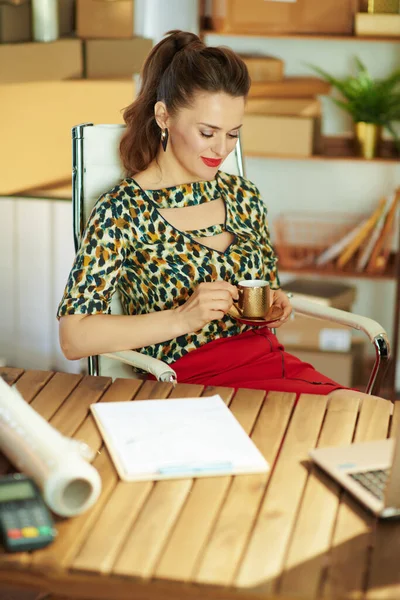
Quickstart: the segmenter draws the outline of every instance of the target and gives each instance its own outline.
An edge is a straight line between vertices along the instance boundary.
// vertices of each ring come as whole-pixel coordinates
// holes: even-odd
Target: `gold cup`
[[[263,318],[268,313],[270,306],[270,287],[268,282],[263,280],[243,280],[238,283],[238,291],[239,297],[237,303],[238,310],[241,316],[249,318]]]

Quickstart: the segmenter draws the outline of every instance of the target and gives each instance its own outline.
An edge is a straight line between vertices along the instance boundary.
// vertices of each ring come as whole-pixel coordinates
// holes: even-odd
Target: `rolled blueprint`
[[[91,449],[84,443],[65,437],[56,430],[25,401],[15,387],[10,387],[0,376],[0,449],[20,471],[33,478],[40,488],[45,502],[56,514],[67,517],[82,513],[94,504],[98,498],[101,490],[101,480],[97,470],[88,462],[95,456]]]

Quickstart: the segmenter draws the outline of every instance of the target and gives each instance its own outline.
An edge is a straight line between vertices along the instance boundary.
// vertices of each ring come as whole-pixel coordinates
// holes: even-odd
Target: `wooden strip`
[[[113,567],[113,574],[145,577],[149,577],[153,571],[163,548],[191,489],[193,480],[188,478],[179,480],[161,481],[156,482],[149,497],[132,529],[122,550]],[[170,391],[169,398],[200,397],[204,386],[184,384],[179,384]]]
[[[146,380],[138,392],[135,397],[136,400],[159,399],[166,398],[170,394],[173,389],[173,385],[170,383],[164,383],[150,380]]]
[[[34,569],[46,572],[50,570],[58,570],[62,568],[67,568],[80,549],[83,543],[93,528],[100,513],[108,501],[110,495],[117,482],[118,477],[110,457],[105,447],[92,464],[98,471],[102,481],[102,491],[100,497],[91,509],[71,519],[57,519],[56,523],[58,532],[55,542],[46,548],[36,551],[32,556],[32,566]]]
[[[331,537],[338,509],[341,489],[331,478],[315,467],[309,466],[311,475],[308,479],[300,510],[295,525],[279,588],[280,592],[288,595],[297,593],[308,598],[316,598],[324,570],[330,545]],[[357,397],[347,398],[340,396],[334,396],[330,401],[318,445],[320,447],[350,444],[353,437],[359,406],[359,401]]]
[[[256,586],[258,590],[267,593],[272,593],[282,569],[290,533],[293,527],[298,506],[301,499],[308,474],[301,462],[306,459],[308,450],[316,445],[327,403],[326,396],[302,395],[297,404],[274,471],[261,507],[253,533],[236,579],[236,585],[240,587]]]
[[[142,381],[137,379],[116,379],[112,384],[99,399],[100,402],[129,401],[133,399],[142,385]],[[102,437],[90,411],[87,416],[76,432],[74,436],[77,439],[83,441],[89,445],[92,450],[96,452],[99,451],[103,443]]]
[[[396,598],[400,597],[400,585],[399,562],[398,558],[400,550],[400,522],[397,520],[378,520],[377,525],[367,584],[368,590],[366,597],[368,600],[372,600],[386,598]],[[395,402],[390,434],[393,438],[398,431],[400,416],[400,402]]]
[[[27,402],[31,402],[36,395],[47,383],[54,375],[54,373],[49,371],[35,370],[26,370],[23,374],[16,382],[16,387],[23,397]]]
[[[229,407],[235,392],[233,388],[218,386],[206,386],[202,394],[203,397],[207,397],[215,395],[219,395]]]
[[[326,578],[321,587],[321,597],[328,598],[346,597],[363,598],[363,587],[366,573],[369,547],[373,542],[371,532],[374,526],[375,519],[367,510],[345,493],[342,498],[332,538],[329,563],[327,567]],[[391,410],[391,402],[375,397],[363,397],[355,438],[357,442],[377,440],[387,436]],[[348,394],[354,395],[353,391]]]
[[[119,481],[104,509],[99,516],[84,544],[78,551],[72,565],[73,569],[80,570],[109,572],[118,555],[125,540],[142,506],[153,486],[153,482],[136,482],[128,483]],[[161,384],[149,380],[142,384],[142,380],[126,379],[117,379],[99,401],[122,401],[167,398],[174,387],[170,384]],[[76,433],[76,437],[85,441],[94,449],[98,450],[102,443],[102,439],[92,416],[89,414],[82,426]],[[125,518],[119,518],[130,505]],[[114,535],[110,536],[110,523]]]
[[[187,581],[191,578],[192,574],[214,525],[222,504],[232,481],[232,477],[212,477],[195,479],[187,502],[184,507],[174,530],[163,552],[161,559],[154,572],[154,576],[158,578],[182,580]],[[265,394],[262,390],[238,390],[231,403],[231,410],[245,430],[249,435],[253,427]],[[247,476],[243,476],[238,479],[247,479]]]
[[[89,412],[90,408],[90,404],[97,402],[111,383],[111,379],[106,377],[85,376],[70,395],[67,402],[62,405],[51,420],[51,424],[60,431],[63,435],[72,436],[85,419]]]
[[[192,486],[192,479],[183,479],[181,480],[158,481],[154,488],[130,534],[127,543],[112,569],[114,574],[130,576],[149,577],[164,545]]]
[[[228,585],[233,583],[234,576],[238,569],[239,561],[243,553],[256,520],[260,506],[270,475],[267,473],[235,477],[232,484],[215,528],[211,536],[206,549],[193,574],[193,579],[198,583],[210,583],[218,585]],[[295,394],[269,393],[256,422],[252,438],[268,462],[273,465],[291,414],[295,399]],[[250,401],[244,394],[241,411]],[[249,433],[253,425],[248,422]],[[240,390],[247,393],[251,390]]]
[[[17,380],[24,372],[24,370],[19,368],[7,367],[0,367],[0,377],[2,377],[9,385],[13,385]]]
[[[200,385],[192,384],[185,384],[177,384],[173,389],[169,395],[169,398],[192,398],[201,397],[204,387]]]
[[[82,379],[82,375],[76,375],[64,373],[56,373],[53,377],[34,399],[31,404],[32,408],[47,420],[50,420],[61,405]]]
[[[110,572],[128,532],[136,519],[154,484],[150,481],[126,483],[119,481],[104,509],[72,564],[72,569],[98,572],[105,574]]]

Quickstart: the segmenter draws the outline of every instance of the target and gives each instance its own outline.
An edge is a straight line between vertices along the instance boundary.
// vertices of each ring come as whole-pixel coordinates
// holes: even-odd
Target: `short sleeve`
[[[85,314],[108,313],[111,298],[116,288],[126,254],[125,232],[130,226],[125,217],[118,214],[118,200],[106,194],[98,200],[90,216],[71,270],[57,313],[57,317],[72,314]]]
[[[280,283],[277,266],[278,260],[277,256],[271,242],[268,224],[267,208],[263,200],[257,187],[252,184],[252,189],[254,196],[254,198],[257,202],[257,210],[259,217],[254,224],[254,226],[259,235],[261,243],[267,278],[269,280],[271,289],[280,289]]]

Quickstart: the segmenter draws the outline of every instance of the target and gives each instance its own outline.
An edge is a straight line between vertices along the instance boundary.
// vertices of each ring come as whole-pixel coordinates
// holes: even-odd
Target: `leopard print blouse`
[[[264,279],[269,281],[272,289],[280,287],[276,266],[277,260],[269,239],[265,206],[256,187],[246,179],[218,171],[215,180],[181,185],[159,190],[144,190],[131,178],[127,178],[99,198],[92,211],[70,274],[57,315],[109,313],[110,299],[118,288],[125,315],[133,315],[176,308],[184,303],[198,284],[223,279],[235,285],[242,279]],[[225,315],[222,320],[209,322],[199,331],[140,349],[145,354],[172,363],[187,353],[208,342],[221,337],[233,336],[250,328]],[[226,215],[225,222],[201,230],[181,231],[172,226],[159,214],[159,208],[179,208],[213,201],[219,198],[224,199]],[[213,249],[192,238],[215,235],[224,231],[232,232],[234,239],[224,252]]]

